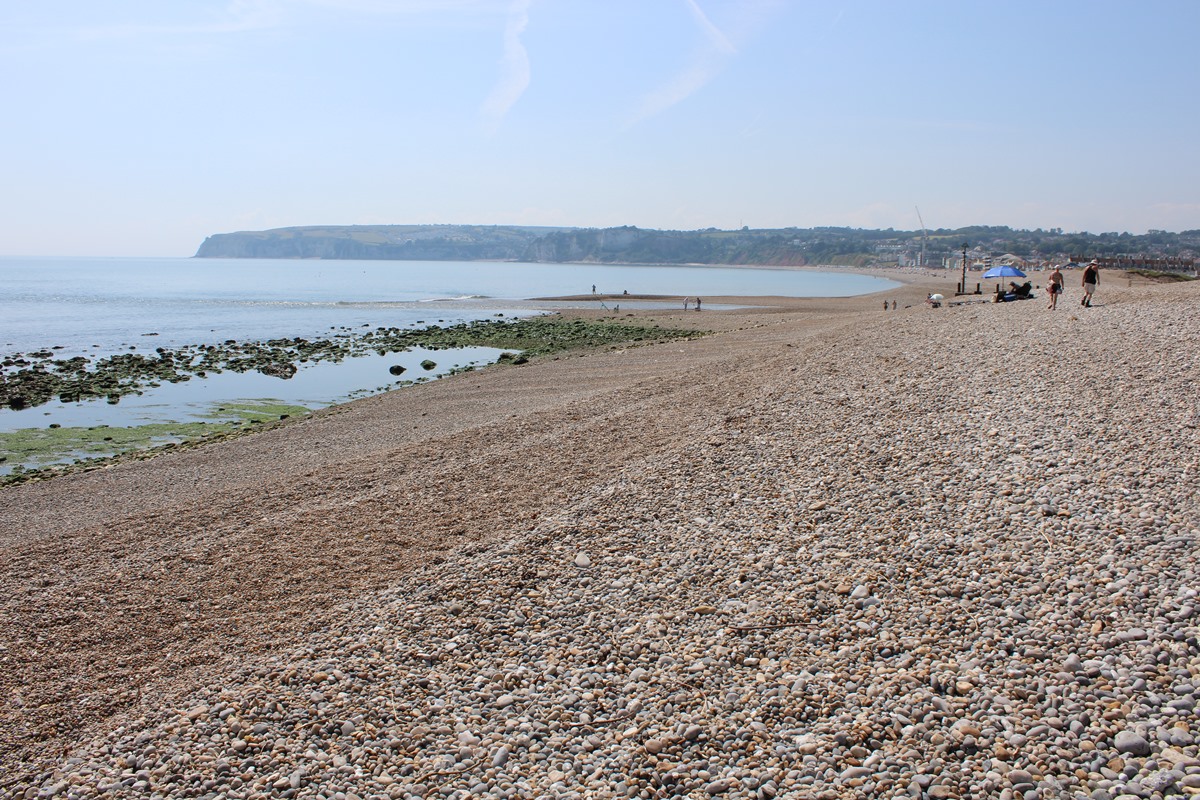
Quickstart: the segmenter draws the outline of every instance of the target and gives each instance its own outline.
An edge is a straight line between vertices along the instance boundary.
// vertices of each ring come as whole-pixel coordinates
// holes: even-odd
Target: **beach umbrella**
[[[1007,277],[1026,277],[1025,273],[1010,265],[1002,265],[991,268],[982,275],[982,279],[989,279]]]

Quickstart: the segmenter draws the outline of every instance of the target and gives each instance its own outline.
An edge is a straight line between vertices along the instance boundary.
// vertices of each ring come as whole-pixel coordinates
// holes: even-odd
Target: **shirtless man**
[[[1064,279],[1059,267],[1055,266],[1054,270],[1049,277],[1049,284],[1048,288],[1050,296],[1050,303],[1048,308],[1052,310],[1056,308],[1058,297],[1063,291],[1064,285]]]

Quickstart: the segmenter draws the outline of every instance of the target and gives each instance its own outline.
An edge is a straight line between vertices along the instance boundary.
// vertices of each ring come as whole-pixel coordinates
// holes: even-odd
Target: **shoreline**
[[[53,351],[34,353],[21,369],[6,373],[0,403],[26,415],[56,400],[97,402],[106,396],[108,404],[117,405],[122,397],[159,387],[160,382],[191,385],[192,377],[207,385],[210,373],[258,373],[287,381],[299,374],[298,382],[312,382],[302,369],[364,356],[378,356],[381,363],[374,389],[354,386],[343,401],[317,406],[327,407],[388,390],[379,383],[391,384],[391,390],[478,368],[480,347],[492,348],[500,361],[523,363],[530,357],[565,350],[609,345],[626,340],[669,339],[677,335],[668,330],[642,328],[631,322],[617,326],[599,319],[567,327],[558,315],[537,315],[528,317],[431,326],[418,329],[378,328],[365,333],[342,333],[328,340],[284,339],[230,342],[220,348],[194,345],[175,348],[158,348],[154,358],[100,358],[93,362],[80,358],[67,362],[54,359]],[[29,452],[29,459],[13,466],[11,474],[0,475],[0,483],[49,477],[71,469],[97,468],[96,458],[65,464],[40,463],[53,456],[68,457],[76,451],[72,440],[83,440],[90,451],[98,454],[104,447],[98,440],[110,426],[106,420],[86,427],[62,427],[62,418],[43,411],[42,426],[0,432],[0,463],[22,452],[21,442],[44,441],[48,453]],[[172,425],[184,427],[217,418],[223,406],[258,402],[279,405],[302,402],[301,398],[277,392],[261,400],[242,395],[208,402],[205,412],[185,412],[182,403],[176,418],[155,420],[139,427],[154,429]],[[192,431],[190,435],[172,434],[169,446],[201,446],[208,437],[204,431]],[[457,359],[447,366],[431,360],[439,351]],[[409,378],[395,380],[407,371]],[[58,442],[69,445],[64,452]]]
[[[1141,737],[1154,761],[1197,765],[1196,724],[1151,702],[1132,676],[1188,700],[1179,670],[1200,676],[1184,589],[1197,584],[1196,423],[1195,286],[1101,286],[1097,308],[1047,311],[1041,302],[931,309],[922,304],[930,284],[916,280],[886,294],[903,305],[881,316],[875,294],[721,312],[629,311],[640,323],[704,325],[713,335],[657,345],[542,356],[520,367],[466,374],[340,406],[250,437],[0,491],[0,542],[6,558],[0,616],[0,755],[21,786],[132,793],[139,780],[168,794],[209,781],[236,795],[296,780],[305,791],[415,796],[434,779],[538,793],[615,787],[623,778],[591,771],[608,762],[640,787],[744,797],[771,791],[889,796],[930,774],[948,798],[1053,781],[1065,792],[1121,783],[1091,764],[1120,756],[1140,781],[1155,771],[1141,749],[1118,752],[1119,733]],[[1174,743],[1155,734],[1162,720],[1189,723]],[[1117,718],[1102,704],[1096,685],[1125,705]],[[953,356],[966,340],[979,342],[968,360]],[[1020,352],[1028,367],[998,367]],[[338,757],[364,771],[339,774]]]
[[[0,405],[16,402],[13,396],[32,393],[41,399],[20,399],[26,413],[68,392],[95,403],[104,393],[113,406],[125,395],[138,394],[158,381],[181,382],[236,364],[235,372],[257,371],[284,377],[301,365],[300,360],[338,362],[362,352],[394,348],[396,341],[373,342],[385,328],[361,335],[345,327],[331,338],[312,340],[302,339],[244,340],[215,347],[193,344],[159,349],[149,362],[142,356],[109,356],[71,360],[78,375],[66,373],[59,379],[55,373],[69,364],[56,359],[54,348],[24,356],[32,366],[9,374]],[[250,403],[309,405],[308,412],[388,390],[377,383],[374,389],[356,389],[338,403],[312,406],[297,398],[240,395],[212,403],[207,413],[180,418],[155,418],[132,428],[101,419],[83,427],[61,424],[61,419],[38,419],[38,425],[0,433],[10,441],[0,485],[52,478],[70,471],[102,469],[123,458],[148,459],[165,450],[202,446],[213,439],[253,432],[239,429],[237,419],[226,429],[203,430],[195,426],[220,412],[218,407]],[[590,294],[526,299],[522,302],[546,304],[532,319],[545,315],[596,320],[636,317],[635,313],[666,314],[669,308],[626,307],[625,312],[607,308],[554,307],[554,303],[642,301],[677,301],[676,296],[643,294]],[[805,308],[810,300],[823,304],[865,298],[896,291],[895,287],[863,295],[818,298],[775,296],[711,296],[705,311]],[[431,325],[417,329],[386,329],[393,336],[399,335],[406,347],[440,344],[455,331],[487,324],[485,320],[451,325]],[[146,430],[146,436],[122,433],[123,444],[104,456],[105,429],[116,426],[123,431]],[[888,280],[887,271],[845,269]],[[83,372],[90,366],[101,366],[111,360],[126,365]],[[23,389],[18,381],[27,373],[39,379]],[[46,454],[29,450],[35,441],[45,442]],[[9,460],[28,450],[30,458],[17,464]],[[778,267],[778,269],[829,271],[818,267]],[[268,421],[258,413],[249,416],[257,426]],[[915,281],[920,276],[908,275],[903,283]],[[181,433],[166,430],[172,426],[189,432]],[[395,381],[399,389],[410,381]],[[64,451],[56,442],[71,447]]]

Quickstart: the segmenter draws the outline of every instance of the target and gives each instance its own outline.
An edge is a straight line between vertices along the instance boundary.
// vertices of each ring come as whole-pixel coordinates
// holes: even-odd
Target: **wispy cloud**
[[[653,116],[677,104],[698,91],[706,85],[719,73],[728,57],[736,53],[736,49],[725,34],[713,24],[695,0],[684,0],[694,20],[704,35],[704,44],[697,51],[688,64],[665,83],[645,95],[631,121],[631,125]]]
[[[687,64],[662,84],[644,95],[630,122],[630,126],[664,111],[688,98],[703,88],[724,69],[727,63],[740,52],[736,43],[777,4],[776,0],[744,0],[738,5],[737,29],[732,34],[714,24],[696,0],[683,0],[703,39]]]
[[[820,34],[819,39],[821,41],[825,40],[838,26],[845,14],[845,5],[843,4],[838,10],[836,15],[824,31]]]
[[[736,49],[725,34],[713,24],[695,0],[685,0],[697,23],[707,36],[713,48],[719,52],[730,54],[736,53]]]
[[[488,129],[494,131],[527,88],[531,79],[530,60],[520,37],[528,23],[528,11],[532,0],[513,0],[509,9],[504,38],[504,48],[499,79],[491,93],[483,104],[481,111]]]

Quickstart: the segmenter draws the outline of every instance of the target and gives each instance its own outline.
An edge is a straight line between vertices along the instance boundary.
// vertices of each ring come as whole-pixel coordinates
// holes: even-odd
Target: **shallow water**
[[[0,356],[52,349],[57,359],[81,355],[94,359],[124,352],[151,352],[158,348],[290,338],[327,338],[345,336],[379,327],[425,328],[499,317],[508,318],[540,314],[557,307],[608,309],[682,309],[682,297],[730,295],[845,296],[886,290],[896,285],[891,281],[848,273],[718,267],[440,262],[316,261],[235,259],[1,258],[0,263]],[[208,419],[213,408],[243,400],[265,400],[315,409],[418,380],[430,380],[459,368],[493,363],[501,352],[491,347],[357,356],[337,362],[306,363],[288,380],[256,373],[224,373],[151,387],[111,405],[104,399],[65,404],[57,402],[18,411],[0,408],[0,433],[47,427],[120,427]],[[589,299],[546,302],[525,298],[590,295],[594,284],[597,293],[677,296],[679,300]],[[396,364],[406,367],[403,376],[390,375],[387,368]],[[439,364],[428,372],[419,365],[426,357]],[[737,307],[706,303],[710,312]]]
[[[60,346],[65,356],[78,353],[105,354],[133,348],[175,347],[190,344],[216,344],[222,341],[327,335],[330,330],[370,327],[426,327],[505,315],[538,313],[548,306],[525,298],[589,294],[595,284],[599,293],[678,296],[681,300],[637,307],[681,307],[682,296],[769,295],[823,297],[868,293],[896,286],[891,281],[854,274],[772,269],[453,262],[298,261],[239,259],[0,259],[0,354]]]
[[[183,422],[210,419],[212,408],[242,400],[263,400],[315,409],[418,381],[431,380],[467,366],[477,367],[495,363],[503,350],[487,347],[434,350],[420,348],[385,355],[371,354],[346,358],[339,362],[302,363],[293,377],[284,380],[257,372],[239,373],[232,372],[208,373],[207,377],[146,388],[143,393],[123,396],[115,405],[102,398],[73,403],[54,402],[18,411],[7,409],[0,413],[0,432],[56,425],[64,427],[89,427],[101,425],[124,427],[160,422]],[[421,368],[421,362],[428,359],[438,364],[432,371]],[[388,370],[395,365],[405,367],[404,373],[395,377]]]

